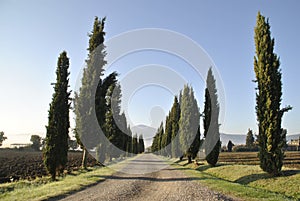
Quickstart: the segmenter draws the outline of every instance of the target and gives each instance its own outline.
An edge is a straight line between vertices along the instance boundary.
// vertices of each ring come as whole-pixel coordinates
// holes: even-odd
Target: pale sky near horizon
[[[271,26],[272,35],[275,39],[275,51],[280,58],[283,77],[283,89],[282,106],[289,105],[293,106],[293,110],[284,115],[282,126],[287,129],[289,134],[300,133],[299,121],[300,107],[299,79],[300,71],[298,59],[300,55],[300,11],[300,2],[296,0],[286,1],[237,1],[233,0],[225,1],[200,1],[194,0],[186,2],[176,0],[128,1],[70,1],[33,1],[1,0],[0,6],[0,131],[4,131],[8,138],[4,145],[16,142],[29,142],[30,135],[37,134],[44,136],[53,89],[50,83],[55,82],[55,69],[58,56],[65,49],[69,54],[71,75],[70,80],[71,90],[75,90],[79,74],[87,55],[88,38],[87,33],[91,31],[93,22],[95,16],[107,17],[105,29],[106,33],[106,41],[119,34],[133,30],[147,28],[167,29],[182,34],[199,44],[212,59],[220,75],[223,85],[225,94],[224,117],[220,131],[226,133],[246,134],[249,127],[257,133],[257,126],[255,110],[255,85],[252,81],[255,77],[253,69],[254,47],[254,28],[258,11],[268,18]],[[148,86],[132,95],[128,110],[131,120],[135,124],[145,124],[150,126],[157,127],[163,116],[167,114],[173,101],[172,94],[166,89]],[[166,54],[157,52],[149,54],[145,51],[116,62],[119,71],[124,75],[137,66],[148,66],[155,64],[175,68],[187,65],[178,58],[172,58]],[[191,75],[189,82],[193,84],[201,112],[203,110],[203,103],[204,81],[199,79],[199,86]],[[151,113],[157,116],[151,119]],[[151,98],[155,96],[162,98]]]

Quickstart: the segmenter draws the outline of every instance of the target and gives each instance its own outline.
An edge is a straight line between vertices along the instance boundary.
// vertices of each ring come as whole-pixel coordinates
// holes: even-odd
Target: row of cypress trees
[[[165,129],[163,122],[160,125],[155,136],[154,136],[151,148],[152,151],[162,155],[173,157],[179,157],[182,159],[185,155],[188,159],[189,164],[196,157],[202,143],[204,142],[206,153],[206,159],[208,163],[214,166],[218,162],[219,151],[221,146],[218,121],[219,111],[219,106],[217,98],[217,91],[214,77],[211,68],[210,68],[207,75],[207,87],[205,91],[205,106],[203,114],[201,115],[194,95],[194,91],[191,86],[185,85],[179,96],[179,100],[175,95],[172,107],[165,121]],[[200,116],[203,116],[204,130],[204,141],[200,139]]]
[[[89,35],[88,57],[86,60],[86,66],[83,71],[79,92],[75,92],[74,104],[75,120],[76,126],[74,130],[77,142],[83,150],[82,168],[86,168],[87,151],[96,150],[97,159],[101,162],[108,158],[110,159],[121,156],[122,152],[136,154],[144,152],[144,140],[141,134],[138,139],[137,135],[133,136],[129,127],[124,113],[121,113],[120,105],[121,103],[121,87],[117,79],[118,74],[114,72],[108,75],[104,80],[100,79],[103,75],[106,62],[105,57],[106,56],[104,42],[105,31],[104,33],[105,18],[101,19],[95,18],[92,31]],[[57,174],[62,173],[67,162],[68,144],[70,123],[69,120],[69,114],[71,102],[69,87],[69,59],[65,50],[63,51],[58,58],[56,74],[56,83],[54,83],[54,92],[49,111],[46,139],[46,145],[43,151],[44,163],[53,180],[55,180]]]
[[[77,140],[84,150],[83,159],[83,167],[86,167],[86,150],[91,149],[104,150],[108,150],[101,127],[105,132],[106,137],[112,141],[114,145],[120,149],[129,151],[137,148],[132,145],[137,137],[128,137],[116,133],[115,125],[124,125],[121,133],[130,133],[126,121],[125,115],[119,113],[119,103],[121,96],[121,91],[114,74],[110,75],[112,79],[102,81],[101,76],[103,76],[105,61],[104,31],[105,17],[101,21],[96,17],[94,23],[93,30],[89,36],[88,56],[84,70],[79,93],[75,94],[74,104],[76,117],[76,126],[75,131]],[[258,13],[255,31],[255,47],[254,68],[257,86],[256,101],[256,109],[259,132],[258,136],[260,165],[263,170],[275,176],[280,174],[283,163],[284,153],[282,149],[285,143],[286,134],[281,127],[282,118],[284,113],[292,109],[291,107],[280,108],[282,92],[281,72],[279,59],[274,52],[274,40],[271,36],[270,26],[265,17]],[[166,120],[165,130],[162,123],[153,141],[152,150],[174,157],[186,155],[190,162],[198,151],[200,144],[200,114],[192,87],[185,86],[178,100],[175,96],[173,105]],[[46,138],[46,145],[43,151],[45,165],[54,180],[57,172],[62,172],[67,161],[69,118],[70,101],[69,80],[69,59],[65,51],[60,54],[57,62],[56,79],[52,101],[50,105]],[[205,94],[205,103],[203,117],[205,147],[208,163],[215,165],[218,159],[220,144],[219,126],[218,122],[219,110],[215,80],[210,69],[208,73]],[[112,96],[107,94],[116,90],[120,92],[115,100],[106,100]],[[112,117],[115,111],[121,122],[112,122]],[[115,108],[109,105],[116,100]],[[116,154],[110,151],[112,157]],[[123,136],[121,141],[119,136]]]
[[[281,127],[282,118],[284,113],[292,109],[291,105],[281,109],[282,93],[282,75],[280,67],[280,62],[278,57],[274,52],[274,48],[275,42],[271,35],[269,20],[267,19],[258,12],[256,24],[254,32],[255,47],[254,68],[257,86],[256,99],[256,111],[259,131],[258,138],[260,166],[264,171],[274,176],[280,175],[283,164],[284,154],[283,148],[286,142],[286,130]],[[203,118],[206,159],[209,164],[215,165],[218,159],[219,151],[221,143],[219,137],[219,127],[218,123],[219,107],[217,100],[217,96],[214,77],[210,68],[207,78],[207,87],[205,91],[205,102]],[[171,143],[171,150],[179,149],[181,154],[185,153],[189,157],[190,162],[188,147],[191,143],[190,135],[196,131],[190,129],[190,123],[183,112],[185,105],[181,98],[180,102],[181,115],[178,121],[179,136],[179,142],[175,141],[170,128],[175,123],[170,123],[173,119],[170,114],[166,119],[165,130],[165,134],[162,123],[154,138],[152,150],[157,151],[161,154],[165,153],[169,154],[170,150],[169,146]],[[171,152],[171,157],[176,157],[176,152]],[[184,92],[183,97],[188,97]],[[173,137],[170,138],[170,132]]]
[[[106,63],[105,58],[106,57],[104,42],[105,31],[104,33],[105,17],[101,20],[96,17],[94,21],[93,31],[89,35],[90,39],[89,40],[88,57],[81,82],[81,86],[78,93],[75,94],[74,106],[76,117],[76,122],[75,135],[77,140],[80,144],[84,151],[82,163],[82,167],[86,169],[86,154],[88,149],[90,151],[96,148],[96,157],[102,164],[106,158],[110,160],[115,157],[130,153],[136,154],[141,152],[138,146],[137,136],[132,136],[132,133],[128,124],[124,113],[121,113],[121,87],[117,79],[118,74],[115,71],[102,80],[104,69],[103,69]],[[140,135],[140,147],[143,143],[143,137]]]

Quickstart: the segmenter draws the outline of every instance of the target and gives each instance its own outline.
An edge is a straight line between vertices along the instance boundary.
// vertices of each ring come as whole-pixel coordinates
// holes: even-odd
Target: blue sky
[[[186,2],[169,0],[163,1],[154,0],[150,1],[43,1],[17,1],[1,0],[0,5],[0,123],[0,130],[4,131],[8,139],[6,143],[29,141],[31,134],[37,134],[44,135],[50,101],[53,91],[50,83],[55,81],[55,70],[58,55],[65,49],[69,54],[71,66],[71,89],[75,90],[75,85],[87,54],[88,39],[87,33],[91,31],[93,21],[95,16],[103,17],[107,16],[105,31],[107,40],[117,35],[134,29],[151,28],[157,28],[168,29],[187,36],[196,42],[209,54],[216,66],[222,79],[225,92],[224,120],[221,127],[221,132],[232,133],[246,133],[249,127],[257,132],[257,126],[255,112],[255,84],[251,82],[255,77],[253,70],[254,44],[254,29],[257,12],[261,11],[263,15],[270,18],[272,35],[275,39],[275,51],[280,57],[283,79],[283,97],[282,106],[290,104],[295,108],[283,117],[283,126],[291,134],[300,132],[299,123],[300,104],[299,83],[298,76],[300,72],[298,61],[300,50],[300,31],[299,14],[300,2],[296,0],[284,2],[280,1],[191,1]],[[151,119],[151,111],[159,116],[168,111],[173,99],[171,94],[165,90],[155,90],[149,87],[132,96],[132,101],[128,111],[132,121],[137,124],[142,123],[155,126],[157,119]],[[136,55],[131,59],[125,59],[117,62],[118,69],[123,75],[133,67],[152,63],[171,66],[185,64],[174,57],[170,62],[164,62],[168,55],[155,53],[147,55],[147,51]],[[199,86],[193,81],[201,112],[203,109],[203,80],[199,80]],[[157,102],[149,97],[156,94],[162,97]],[[171,99],[166,101],[167,97]]]

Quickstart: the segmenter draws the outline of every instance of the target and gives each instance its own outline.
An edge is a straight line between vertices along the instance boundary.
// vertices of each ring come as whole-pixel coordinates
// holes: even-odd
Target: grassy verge
[[[51,182],[49,177],[39,178],[35,180],[31,181],[26,181],[26,180],[10,183],[0,185],[0,200],[4,201],[19,200],[43,200],[48,198],[66,194],[70,192],[79,190],[83,188],[101,181],[105,179],[105,177],[110,175],[114,173],[114,169],[104,167],[102,168],[92,168],[88,170],[84,170],[73,172],[72,174],[62,178],[58,178],[59,181]]]
[[[243,199],[248,201],[249,200],[300,200],[300,170],[283,168],[283,176],[274,178],[265,173],[256,165],[229,165],[221,164],[216,167],[211,167],[207,164],[203,164],[199,166],[195,164],[188,164],[188,166],[185,161],[177,163],[176,167],[183,170],[191,176],[196,177],[199,182],[214,190],[216,190],[224,194]]]

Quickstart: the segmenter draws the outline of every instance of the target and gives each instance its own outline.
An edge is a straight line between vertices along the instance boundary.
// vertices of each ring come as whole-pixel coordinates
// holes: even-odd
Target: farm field
[[[0,149],[0,181],[6,181],[13,177],[19,179],[26,179],[30,180],[47,175],[42,159],[42,154],[41,152]],[[259,163],[256,152],[223,152],[220,153],[219,162],[228,164],[251,165],[258,165]],[[76,170],[80,167],[82,154],[81,152],[69,152],[67,165],[66,169],[68,173],[69,172]],[[284,161],[284,166],[289,168],[293,168],[300,169],[300,152],[286,152],[286,157]],[[93,157],[89,155],[88,158],[88,166],[92,166],[96,165],[97,161]]]
[[[0,149],[0,184],[8,180],[12,177],[19,179],[26,179],[30,180],[47,175],[43,162],[42,157],[42,152],[30,151],[24,151],[4,149]],[[82,153],[80,152],[69,152],[68,157],[68,162],[66,168],[67,171],[70,172],[78,169],[81,165]],[[94,166],[97,162],[92,156],[88,155],[88,166]]]
[[[219,158],[219,162],[229,164],[249,165],[259,165],[259,159],[257,156],[257,152],[221,152]],[[286,158],[285,156],[284,162],[284,166],[290,168],[295,168],[300,169],[300,152],[285,152]]]

